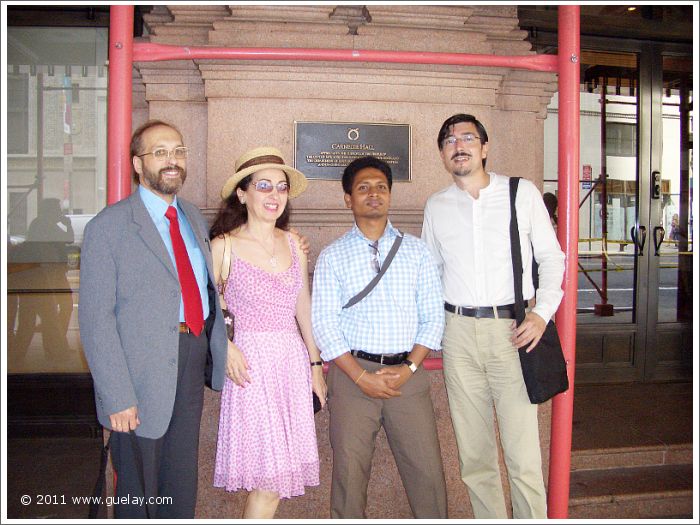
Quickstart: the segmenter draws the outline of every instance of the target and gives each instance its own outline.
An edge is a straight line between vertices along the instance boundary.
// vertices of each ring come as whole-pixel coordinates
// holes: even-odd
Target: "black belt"
[[[445,302],[445,310],[459,315],[477,318],[495,318],[493,307],[468,307],[456,306],[449,303]],[[496,306],[498,313],[498,318],[516,319],[515,304]],[[528,305],[524,305],[525,309]]]
[[[408,356],[410,352],[405,352],[394,354],[373,354],[358,350],[351,350],[350,353],[358,358],[386,365],[397,365],[402,363]]]

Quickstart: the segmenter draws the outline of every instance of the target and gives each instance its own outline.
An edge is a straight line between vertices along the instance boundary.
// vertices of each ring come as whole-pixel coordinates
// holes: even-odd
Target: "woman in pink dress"
[[[263,147],[249,151],[235,162],[235,172],[224,185],[222,192],[224,203],[210,231],[215,274],[220,273],[224,250],[224,234],[231,236],[231,266],[224,296],[229,310],[234,316],[234,341],[229,343],[226,380],[222,393],[214,485],[232,492],[241,489],[249,491],[242,518],[273,518],[280,499],[304,494],[305,486],[319,485],[319,462],[312,402],[312,388],[324,406],[326,401],[326,385],[323,377],[320,354],[312,336],[310,295],[306,254],[300,249],[299,238],[286,230],[289,219],[287,201],[305,191],[307,181],[302,173],[285,165],[279,150]]]

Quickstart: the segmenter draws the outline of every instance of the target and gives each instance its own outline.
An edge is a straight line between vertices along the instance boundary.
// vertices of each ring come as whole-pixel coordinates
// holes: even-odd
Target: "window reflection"
[[[8,27],[7,32],[7,67],[6,71],[8,132],[7,141],[7,246],[8,294],[7,299],[8,373],[64,372],[87,372],[87,368],[80,343],[77,319],[80,250],[84,226],[106,203],[106,152],[107,52],[108,32],[106,28]]]

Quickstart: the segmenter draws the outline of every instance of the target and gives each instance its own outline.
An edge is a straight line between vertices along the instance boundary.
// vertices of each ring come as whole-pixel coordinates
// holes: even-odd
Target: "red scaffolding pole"
[[[580,25],[580,6],[571,5],[558,7],[559,117],[558,123],[559,219],[557,232],[559,241],[565,254],[564,297],[556,315],[556,324],[567,364],[570,386],[569,390],[555,397],[552,403],[552,416],[548,494],[548,518],[567,518],[570,482],[570,462],[574,388],[578,262],[578,213],[579,197],[578,170],[580,155]]]
[[[110,8],[109,86],[108,105],[108,205],[128,196],[131,187],[129,149],[131,126],[132,71],[133,61],[148,61],[198,59],[326,61],[402,63],[502,67],[559,73],[559,216],[558,237],[566,256],[564,283],[564,298],[555,318],[568,366],[570,390],[553,399],[548,492],[548,518],[568,518],[575,351],[578,248],[578,198],[579,128],[579,61],[580,53],[579,20],[580,8],[573,5],[559,5],[559,55],[503,56],[450,53],[286,48],[224,48],[175,46],[133,42],[133,6],[116,5]],[[425,361],[426,369],[433,370],[442,368],[440,358]]]
[[[134,46],[134,61],[182,60],[203,59],[253,60],[341,61],[354,62],[410,63],[419,64],[463,65],[513,68],[553,72],[557,71],[557,58],[553,55],[505,56],[451,53],[391,51],[369,50],[282,48],[227,48],[176,46],[146,43],[139,43]]]
[[[110,6],[110,17],[108,99],[107,203],[112,204],[128,196],[131,188],[130,178],[131,170],[131,161],[129,151],[132,117],[132,105],[133,25],[134,7],[126,5]]]

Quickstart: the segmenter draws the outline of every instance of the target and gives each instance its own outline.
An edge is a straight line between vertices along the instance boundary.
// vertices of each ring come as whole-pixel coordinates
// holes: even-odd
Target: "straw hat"
[[[290,199],[296,197],[305,191],[308,182],[305,176],[299,171],[289,166],[285,165],[281,152],[277,149],[272,147],[258,147],[245,153],[238,158],[235,163],[235,173],[227,180],[222,189],[221,193],[222,199],[227,199],[235,189],[239,182],[247,176],[261,170],[273,168],[282,170],[286,173],[289,179],[289,193],[288,195]]]

